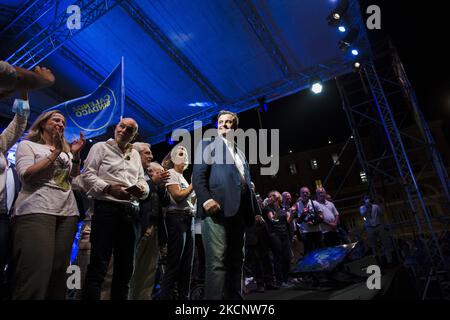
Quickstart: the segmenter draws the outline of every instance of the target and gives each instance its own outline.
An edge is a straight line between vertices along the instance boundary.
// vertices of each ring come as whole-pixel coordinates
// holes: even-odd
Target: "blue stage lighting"
[[[351,52],[353,56],[355,56],[359,55],[359,51],[356,49],[352,49]]]
[[[342,33],[345,33],[347,29],[346,28],[345,26],[339,26],[338,30]]]

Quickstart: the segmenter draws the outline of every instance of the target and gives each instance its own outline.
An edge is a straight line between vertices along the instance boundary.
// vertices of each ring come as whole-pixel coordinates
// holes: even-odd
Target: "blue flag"
[[[66,119],[65,138],[69,143],[79,136],[80,131],[83,131],[86,139],[104,134],[107,130],[108,126],[117,124],[123,115],[125,94],[124,85],[124,62],[122,57],[121,62],[114,69],[111,73],[95,91],[88,95],[62,103],[45,111],[58,109],[64,115]]]

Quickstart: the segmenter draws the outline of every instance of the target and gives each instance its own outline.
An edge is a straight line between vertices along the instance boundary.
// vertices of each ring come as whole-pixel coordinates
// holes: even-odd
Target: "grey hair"
[[[151,148],[151,144],[143,142],[134,142],[133,145],[133,149],[137,150],[138,152],[142,152],[141,151],[144,146],[148,146],[150,150]]]
[[[160,163],[156,162],[151,162],[149,166],[149,168],[152,167],[155,169],[160,169],[164,170],[163,166]]]

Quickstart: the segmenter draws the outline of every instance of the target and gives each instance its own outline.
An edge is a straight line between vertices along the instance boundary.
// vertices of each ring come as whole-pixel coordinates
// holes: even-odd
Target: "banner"
[[[65,137],[69,143],[79,136],[79,132],[82,130],[86,138],[90,138],[104,134],[109,126],[117,124],[123,115],[125,94],[124,83],[124,60],[122,56],[121,62],[114,69],[111,73],[95,91],[88,95],[62,103],[44,111],[48,111],[57,109],[65,116],[66,120]]]

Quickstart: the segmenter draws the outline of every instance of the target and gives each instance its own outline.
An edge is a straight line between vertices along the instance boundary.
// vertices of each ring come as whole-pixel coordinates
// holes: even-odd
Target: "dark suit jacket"
[[[260,214],[260,210],[254,193],[251,189],[251,182],[249,166],[245,159],[245,155],[240,150],[236,150],[244,160],[244,179],[245,195],[241,197],[242,192],[241,185],[241,177],[239,171],[234,163],[226,164],[226,159],[232,159],[230,152],[222,139],[218,137],[211,142],[201,142],[196,151],[195,157],[197,158],[195,162],[199,161],[198,156],[201,160],[200,164],[194,163],[192,183],[197,197],[197,212],[203,219],[206,215],[203,208],[203,203],[209,199],[213,199],[218,202],[222,210],[220,215],[224,217],[232,217],[241,211],[247,225],[253,225],[255,215]],[[202,159],[205,154],[211,156],[207,159]]]
[[[166,188],[161,188],[154,184],[150,178],[147,182],[149,189],[149,196],[145,199],[139,201],[140,216],[141,228],[142,235],[144,234],[147,228],[151,225],[158,225],[158,234],[160,246],[161,245],[166,242],[167,236],[165,233],[164,220],[162,210],[163,207],[168,205],[170,201]]]
[[[20,191],[21,187],[21,182],[18,175],[17,171],[14,164],[10,163],[10,167],[12,171],[14,183],[14,197],[10,210],[7,214],[7,215],[11,216],[14,210],[14,205]],[[5,185],[5,190],[7,187],[5,183]],[[8,190],[8,192],[11,192],[11,190]]]

